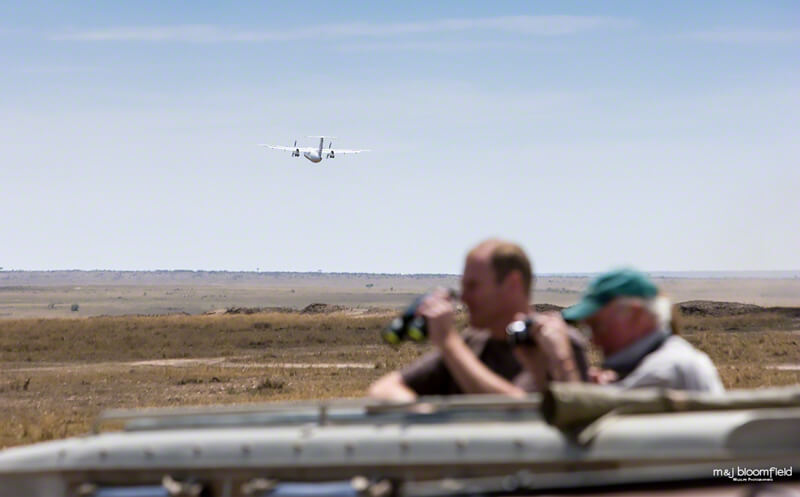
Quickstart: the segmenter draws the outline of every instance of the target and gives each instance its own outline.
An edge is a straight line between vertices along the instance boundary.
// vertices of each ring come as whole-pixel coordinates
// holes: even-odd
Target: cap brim
[[[602,305],[592,300],[585,299],[572,306],[562,310],[562,317],[568,321],[580,321],[589,318],[598,311],[599,311]]]

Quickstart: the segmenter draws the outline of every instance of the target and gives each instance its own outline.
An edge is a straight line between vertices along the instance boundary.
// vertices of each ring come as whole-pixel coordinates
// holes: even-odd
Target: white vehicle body
[[[365,149],[356,150],[333,148],[331,140],[327,149],[324,146],[325,136],[312,136],[309,138],[319,138],[319,143],[317,147],[298,147],[296,139],[293,146],[284,146],[264,144],[259,145],[275,150],[290,151],[292,157],[299,157],[301,155],[313,163],[317,163],[321,162],[323,158],[332,159],[339,155],[356,154],[369,151]]]
[[[703,489],[691,495],[742,496],[746,488],[723,474],[737,466],[761,473],[773,470],[776,483],[789,492],[800,490],[797,478],[800,467],[800,390],[793,388],[758,392],[740,391],[713,398],[702,395],[665,395],[656,389],[631,395],[620,402],[606,395],[585,397],[571,389],[550,410],[536,393],[523,400],[489,396],[420,399],[427,410],[422,413],[415,404],[392,405],[363,400],[306,403],[107,412],[95,428],[96,434],[0,451],[0,497],[167,497],[172,496],[287,497],[297,485],[305,485],[306,495],[326,495],[330,497],[450,497],[468,495],[532,495],[556,489],[581,495],[608,485],[650,485],[636,497],[681,481],[691,487],[713,478],[728,489]],[[574,429],[557,429],[548,413],[563,412],[571,420],[575,412],[598,411],[618,406],[580,430],[592,432],[591,440],[582,442]],[[103,422],[127,421],[123,432],[96,433]],[[789,495],[793,493],[746,493],[750,495]],[[619,412],[643,403],[636,412]]]

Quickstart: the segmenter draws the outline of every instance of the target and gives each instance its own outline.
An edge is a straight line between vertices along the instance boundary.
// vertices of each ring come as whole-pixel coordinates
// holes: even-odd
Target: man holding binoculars
[[[508,339],[506,328],[520,313],[529,314],[533,274],[529,260],[519,245],[491,238],[479,244],[468,253],[461,282],[461,299],[469,311],[469,329],[462,335],[455,329],[455,308],[450,292],[441,289],[425,297],[419,304],[416,314],[425,318],[428,337],[436,349],[405,369],[384,376],[371,385],[368,393],[375,398],[398,401],[413,401],[420,395],[440,395],[488,393],[518,395],[541,389],[552,371],[559,371],[559,381],[578,381],[586,376],[586,360],[583,346],[574,335],[534,333],[532,343],[537,350],[519,356],[524,358],[539,357],[541,363],[528,372],[522,368]],[[559,361],[558,367],[550,366],[551,361]]]
[[[565,336],[569,329],[566,321],[581,323],[591,332],[593,343],[599,347],[604,357],[602,368],[592,371],[592,381],[603,384],[608,383],[624,389],[655,387],[705,392],[717,394],[725,391],[714,364],[706,354],[696,349],[678,334],[678,327],[669,300],[660,293],[657,287],[644,273],[628,268],[613,270],[600,275],[591,282],[580,301],[558,314],[536,315],[532,327],[538,327],[540,335]],[[541,359],[521,348],[516,357],[530,370],[541,366]],[[559,364],[552,364],[548,372],[556,378],[559,374]]]

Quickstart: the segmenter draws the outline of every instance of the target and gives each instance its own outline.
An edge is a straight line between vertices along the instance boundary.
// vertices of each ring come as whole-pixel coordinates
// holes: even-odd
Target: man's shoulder
[[[671,335],[656,349],[645,356],[640,363],[639,368],[643,367],[647,369],[660,368],[674,368],[692,364],[701,356],[706,356],[703,352],[698,350],[682,337],[675,335]]]
[[[717,391],[722,388],[716,369],[709,357],[682,337],[672,334],[659,348],[647,356],[633,374],[652,377],[651,381],[662,382],[661,386],[684,389],[695,390]]]
[[[655,353],[659,353],[672,362],[683,363],[692,363],[698,360],[707,360],[708,356],[702,351],[698,349],[681,336],[675,335],[671,335]]]

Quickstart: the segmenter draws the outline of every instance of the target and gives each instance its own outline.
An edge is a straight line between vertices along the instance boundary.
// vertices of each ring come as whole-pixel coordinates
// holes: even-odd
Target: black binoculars
[[[402,314],[391,321],[387,328],[382,331],[382,338],[389,344],[395,345],[407,340],[418,342],[422,342],[426,340],[428,335],[427,323],[425,317],[416,315],[418,309],[424,299],[430,295],[429,293],[418,297],[406,308]],[[456,298],[459,294],[454,290],[449,288],[448,292],[450,300]]]

